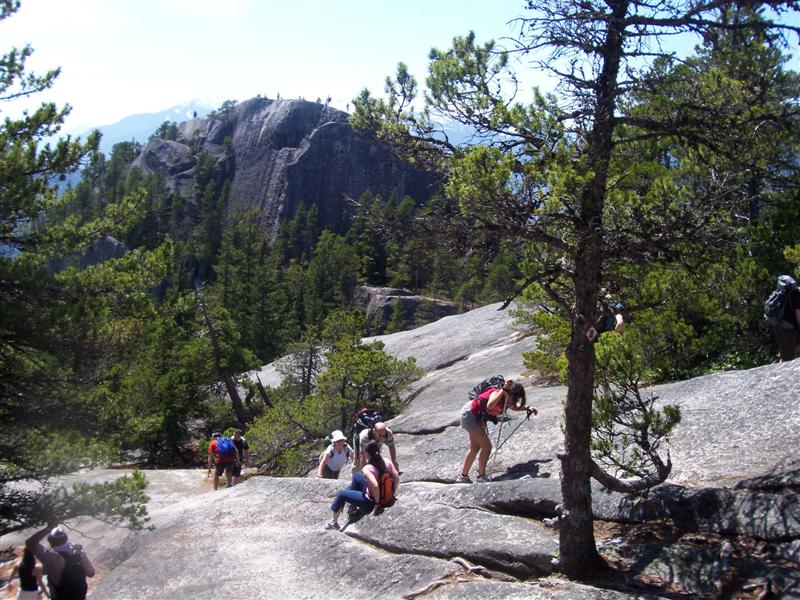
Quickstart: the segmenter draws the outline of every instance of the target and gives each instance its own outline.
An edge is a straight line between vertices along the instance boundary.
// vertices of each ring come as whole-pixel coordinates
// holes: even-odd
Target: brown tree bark
[[[568,369],[568,391],[565,409],[565,453],[559,456],[562,466],[561,482],[564,511],[560,524],[560,568],[569,578],[580,578],[607,567],[597,550],[594,537],[591,492],[592,463],[590,449],[595,360],[594,347],[585,334],[589,325],[595,321],[603,255],[603,234],[602,221],[610,160],[613,149],[612,137],[618,73],[623,50],[624,34],[624,19],[629,2],[608,2],[613,12],[608,22],[604,47],[601,52],[603,67],[595,89],[596,106],[587,157],[588,166],[595,173],[582,195],[580,211],[576,218],[577,248],[575,259],[575,284],[576,300],[571,341],[567,349]]]

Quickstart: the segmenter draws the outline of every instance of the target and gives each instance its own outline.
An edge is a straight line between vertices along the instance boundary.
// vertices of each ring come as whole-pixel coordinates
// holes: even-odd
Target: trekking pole
[[[496,440],[495,447],[499,449],[498,445],[502,445],[500,441],[503,424],[507,418],[508,407],[505,403],[503,412],[498,429],[497,442]],[[490,472],[494,472],[494,466],[495,466],[497,450],[495,451],[492,464]]]
[[[514,428],[508,436],[495,448],[491,471],[494,472],[494,467],[496,463],[496,458],[497,454],[502,447],[516,432],[525,422],[529,420],[532,413],[528,412],[525,418],[521,420]]]

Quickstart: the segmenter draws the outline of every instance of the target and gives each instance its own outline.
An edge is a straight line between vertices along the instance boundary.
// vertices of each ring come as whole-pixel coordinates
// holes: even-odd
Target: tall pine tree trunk
[[[595,359],[594,347],[586,336],[586,331],[596,318],[603,254],[603,216],[609,165],[613,148],[614,109],[617,92],[617,81],[624,40],[622,19],[628,10],[628,1],[611,3],[613,15],[608,22],[605,44],[602,51],[603,65],[595,90],[596,103],[593,127],[590,135],[587,166],[594,174],[582,195],[581,208],[576,224],[578,235],[574,281],[576,299],[571,342],[567,349],[569,382],[565,414],[565,453],[560,456],[562,471],[561,482],[564,512],[560,528],[560,568],[569,578],[578,578],[603,569],[606,565],[597,551],[594,536],[591,491],[591,461],[590,448]]]

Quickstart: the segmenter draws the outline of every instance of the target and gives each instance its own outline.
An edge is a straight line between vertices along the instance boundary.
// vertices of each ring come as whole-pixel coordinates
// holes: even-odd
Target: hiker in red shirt
[[[227,480],[227,487],[233,487],[233,473],[234,467],[240,465],[237,449],[233,442],[228,438],[223,437],[219,431],[215,431],[212,435],[212,440],[209,445],[208,450],[208,467],[207,478],[211,474],[212,461],[216,464],[213,482],[214,491],[218,489],[219,479],[220,475],[225,472]]]
[[[460,415],[460,425],[469,435],[470,446],[465,456],[461,472],[456,479],[456,483],[473,483],[468,474],[477,455],[478,458],[478,482],[486,482],[490,481],[485,472],[492,449],[492,444],[488,436],[486,423],[487,419],[496,422],[497,418],[501,418],[507,408],[516,411],[526,411],[530,414],[538,415],[538,410],[534,408],[527,408],[525,391],[522,384],[510,380],[503,382],[502,387],[490,387],[465,404]]]

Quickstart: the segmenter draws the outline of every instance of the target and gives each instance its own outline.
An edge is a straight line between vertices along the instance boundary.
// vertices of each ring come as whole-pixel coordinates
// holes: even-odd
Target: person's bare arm
[[[26,540],[26,547],[33,552],[36,553],[37,546],[39,546],[42,539],[47,536],[48,532],[57,525],[57,520],[51,517],[47,519],[47,525],[43,528],[32,535]]]
[[[374,502],[374,506],[372,514],[376,514],[380,508],[378,501],[380,497],[380,493],[377,481],[372,474],[370,469],[365,469],[367,470],[362,470],[367,484],[369,488],[371,497],[372,497]]]
[[[394,489],[395,496],[396,494],[400,484],[400,477],[398,469],[396,469],[393,465],[392,467],[392,473]]]
[[[322,478],[323,476],[323,468],[326,464],[328,460],[329,456],[328,451],[324,451],[319,463],[317,471],[317,477]]]
[[[19,572],[22,559],[20,559],[14,566],[11,572],[8,577],[7,589],[12,592],[17,575]]]
[[[505,392],[504,390],[499,390],[490,394],[487,405],[487,410],[495,409],[494,408],[499,402]]]

